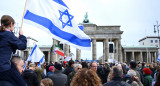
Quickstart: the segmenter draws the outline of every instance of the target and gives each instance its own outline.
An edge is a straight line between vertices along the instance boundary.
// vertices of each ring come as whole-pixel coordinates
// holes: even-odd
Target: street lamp
[[[154,33],[158,32],[158,36],[159,44],[159,49],[160,47],[160,43],[159,32],[159,28],[160,24],[159,26],[158,21],[156,21],[157,23],[158,24],[154,25]]]

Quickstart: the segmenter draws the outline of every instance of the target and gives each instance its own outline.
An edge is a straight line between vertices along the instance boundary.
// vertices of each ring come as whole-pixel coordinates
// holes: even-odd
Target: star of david
[[[62,26],[63,28],[67,25],[71,27],[72,27],[72,23],[71,20],[72,20],[74,16],[70,15],[67,9],[63,12],[59,10],[60,16],[59,20],[62,22]],[[62,19],[63,15],[66,15],[68,17],[68,21],[66,22],[65,23]]]

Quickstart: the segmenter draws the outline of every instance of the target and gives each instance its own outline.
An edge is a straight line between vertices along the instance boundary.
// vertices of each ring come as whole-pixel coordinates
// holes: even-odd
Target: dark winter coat
[[[22,73],[23,80],[24,79],[28,86],[39,86],[40,82],[37,75],[33,70],[27,69]]]
[[[27,46],[26,44],[27,42],[26,37],[22,35],[19,36],[19,40],[12,32],[8,31],[2,31],[4,32],[0,32],[0,72],[2,72],[10,69],[11,67],[10,58],[11,60],[12,54],[13,53],[17,52],[16,51],[16,49],[23,50],[25,50]]]
[[[122,81],[121,77],[113,77],[113,79],[109,82],[106,83],[102,86],[131,86],[131,85],[123,81]]]

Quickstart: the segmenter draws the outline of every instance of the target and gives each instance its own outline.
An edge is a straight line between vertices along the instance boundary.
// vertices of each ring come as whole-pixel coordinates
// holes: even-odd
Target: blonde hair
[[[95,71],[94,73],[94,71],[90,69],[82,68],[81,70],[77,72],[75,76],[73,78],[71,84],[71,86],[102,86],[101,80],[100,79],[96,73]]]
[[[53,86],[53,81],[49,78],[44,78],[46,79],[42,79],[41,82],[42,84],[43,82],[44,86]]]

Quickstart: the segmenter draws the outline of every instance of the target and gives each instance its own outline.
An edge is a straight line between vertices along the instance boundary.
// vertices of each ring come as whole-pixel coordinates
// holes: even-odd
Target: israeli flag
[[[27,61],[35,62],[39,62],[43,63],[44,59],[44,55],[37,45],[36,43],[31,52],[31,53],[28,58]]]
[[[62,42],[72,46],[76,48],[81,49],[90,50],[91,48],[91,40],[89,36],[88,36],[79,28],[77,23],[75,22],[74,17],[70,12],[69,9],[65,3],[61,0],[27,0],[26,10],[24,18],[24,22],[37,27],[42,30],[46,32],[53,38],[58,40]]]
[[[159,61],[160,63],[160,52],[157,59],[157,61]]]

